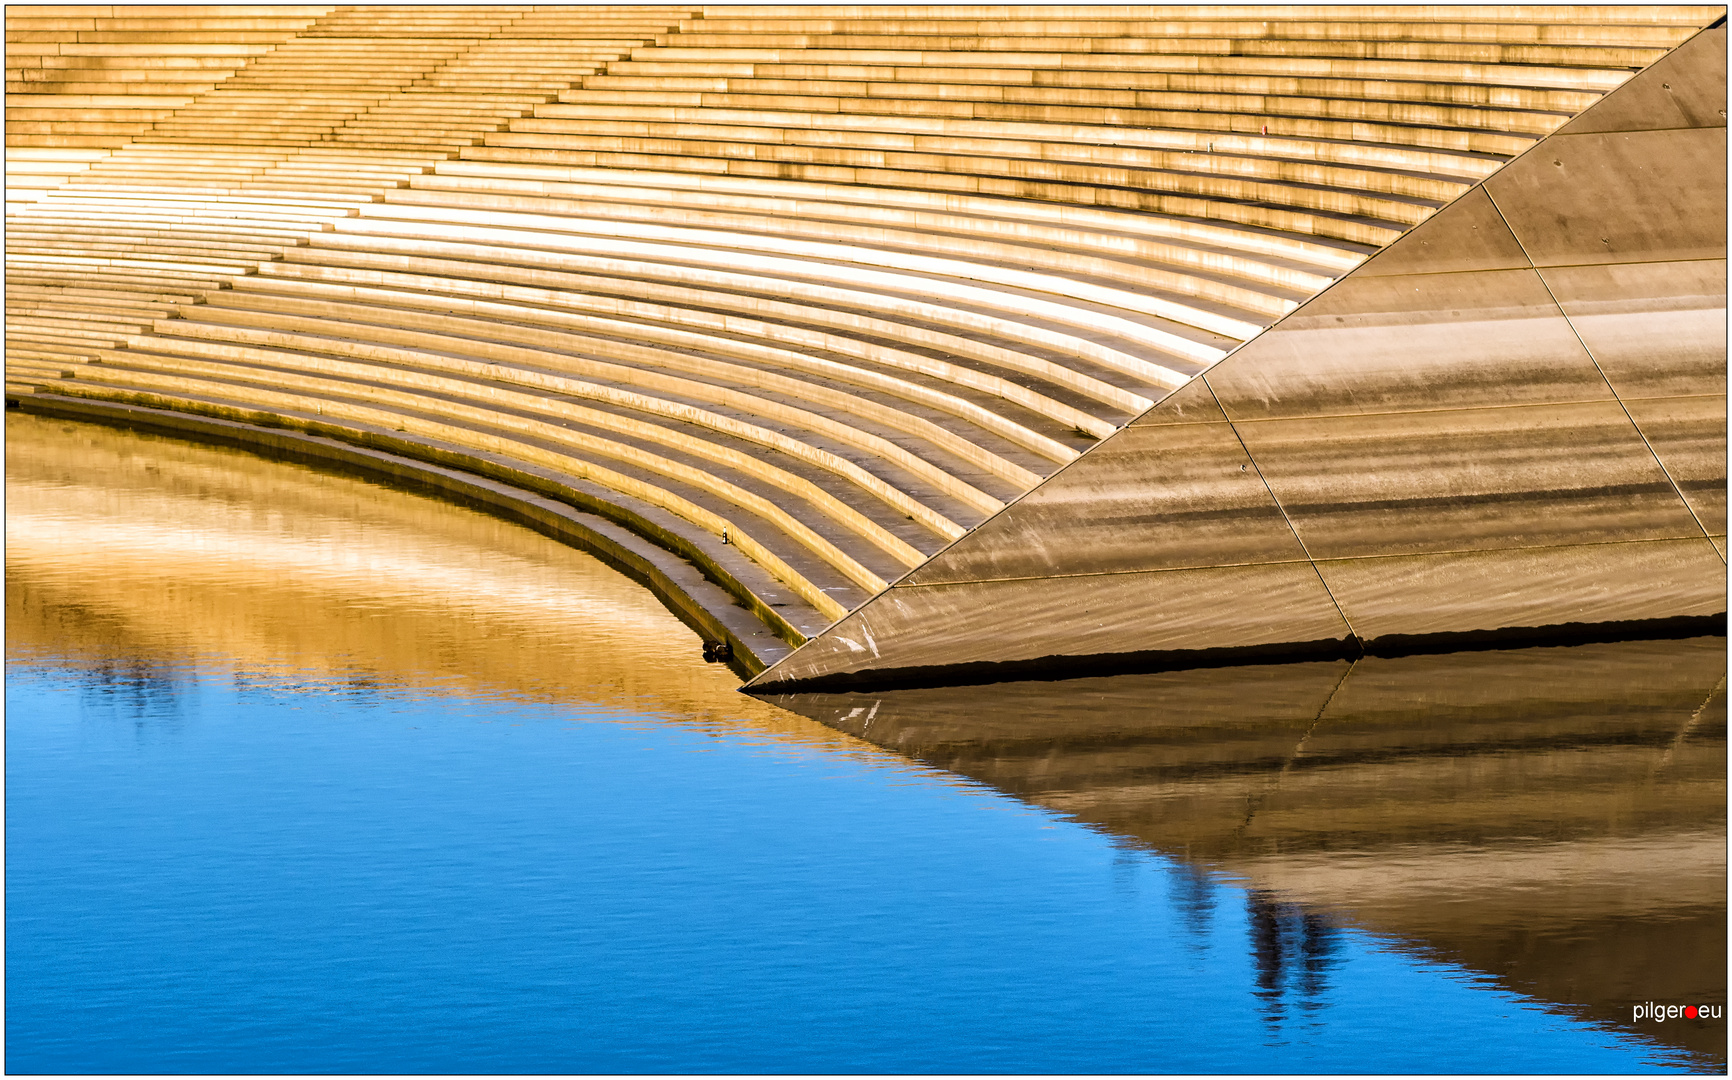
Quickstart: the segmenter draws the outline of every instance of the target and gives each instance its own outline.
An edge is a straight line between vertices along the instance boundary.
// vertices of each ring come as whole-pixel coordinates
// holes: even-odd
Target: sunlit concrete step
[[[804,332],[765,323],[738,322],[729,329],[736,335],[747,335],[752,341],[795,344],[842,362],[788,367],[784,351],[743,348],[714,333],[715,325],[688,319],[688,329],[671,337],[655,329],[636,332],[640,343],[665,343],[757,365],[768,357],[782,365],[779,370],[812,372],[865,387],[868,391],[902,397],[962,418],[969,425],[979,411],[956,403],[967,399],[1021,418],[1026,425],[1061,437],[1086,426],[1099,438],[1114,427],[1024,387],[978,371],[839,335]],[[509,330],[469,333],[529,344],[556,346],[564,335],[591,329],[602,334],[630,328],[632,324],[588,316],[580,318],[522,306],[487,304],[484,312],[530,325],[546,326],[546,333]],[[334,311],[346,306],[330,299],[315,301],[280,299],[267,302],[254,294],[268,286],[262,283],[244,294],[212,300],[222,305],[251,304],[274,310],[312,312],[322,303]],[[999,437],[1038,451],[1049,460],[1067,460],[1070,453],[1016,428],[989,426]],[[364,295],[373,304],[381,300],[409,310],[451,310],[415,301],[413,297],[368,290]],[[415,326],[445,325],[442,317],[404,314]],[[890,377],[869,374],[873,370],[894,372]]]
[[[155,270],[134,270],[111,267],[71,267],[59,265],[34,266],[21,263],[7,267],[7,280],[27,284],[57,285],[76,280],[96,283],[111,289],[134,287],[144,292],[163,293],[197,292],[219,287],[223,280],[219,277],[167,273]]]
[[[351,133],[338,132],[331,137],[333,145],[389,149],[421,150],[441,148],[454,153],[467,147],[479,145],[482,136],[448,136],[440,135],[424,137],[409,135],[394,137],[363,132]]]
[[[487,378],[547,390],[598,407],[692,424],[779,451],[808,468],[820,469],[824,483],[844,482],[841,490],[899,533],[927,546],[959,534],[960,528],[849,460],[819,448],[819,442],[867,450],[866,461],[878,471],[899,461],[922,462],[863,430],[806,410],[715,384],[583,358],[591,343],[574,340],[572,355],[521,349],[487,351],[492,360],[480,366],[464,358],[474,347],[454,340],[433,352],[393,346],[347,344],[333,336],[277,335],[201,324],[168,328],[182,336],[196,336],[205,355],[238,355],[243,350],[289,346],[369,362],[386,362],[411,369],[478,373]],[[939,479],[955,490],[972,490],[922,464],[920,476]],[[789,430],[810,432],[818,443],[808,443],[776,433]],[[882,550],[907,557],[908,549],[881,543]],[[725,411],[717,414],[689,403],[702,401]],[[976,491],[973,495],[989,508],[999,504]],[[679,441],[657,433],[650,438],[667,444]],[[494,362],[502,357],[513,362],[503,366]],[[756,420],[770,421],[775,431]]]
[[[763,163],[740,160],[692,158],[677,155],[564,150],[531,145],[510,145],[511,134],[490,137],[487,145],[463,149],[462,158],[469,161],[576,168],[609,168],[636,171],[688,173],[748,182],[753,179],[847,184],[968,196],[1001,197],[1067,204],[1094,205],[1209,220],[1376,247],[1385,244],[1406,228],[1403,224],[1368,218],[1344,218],[1281,207],[1179,195],[1120,186],[1106,187],[903,169],[842,167],[785,162]]]
[[[316,74],[285,74],[278,72],[263,73],[234,80],[232,89],[257,90],[272,89],[296,91],[302,88],[313,90],[324,88],[340,89],[350,92],[370,90],[388,94],[420,77],[424,69],[414,68],[405,71],[351,72],[334,71],[327,68]]]
[[[521,93],[545,90],[545,100],[550,100],[559,91],[567,88],[580,77],[595,68],[573,66],[557,77],[530,74],[516,75],[507,77],[473,76],[468,74],[442,75],[417,80],[414,86],[482,94],[500,91]]]
[[[549,212],[621,216],[672,223],[717,212],[744,212],[763,229],[799,231],[810,220],[814,229],[887,227],[911,230],[909,235],[940,246],[960,235],[1022,244],[1017,257],[1043,258],[1039,251],[1072,251],[1180,266],[1314,294],[1357,260],[1348,252],[1192,223],[1168,224],[1110,212],[1074,213],[1042,222],[1023,205],[990,200],[968,202],[904,199],[880,190],[777,183],[681,184],[672,176],[644,177],[628,186],[588,171],[569,173],[508,166],[491,168],[475,163],[453,163],[414,180],[416,194],[399,196],[398,201],[413,201],[432,191],[524,197],[524,210],[540,199]]]
[[[485,98],[470,99],[464,106],[457,106],[440,99],[409,92],[375,108],[351,115],[357,119],[363,117],[375,121],[389,118],[398,122],[417,121],[423,118],[439,118],[463,121],[482,121],[498,123],[526,114],[535,102]]]
[[[6,296],[42,297],[48,303],[62,298],[74,303],[86,300],[118,307],[130,305],[158,312],[163,306],[194,302],[198,294],[194,292],[178,293],[165,292],[134,286],[122,286],[105,283],[47,283],[36,281],[15,281],[8,279],[6,286]]]
[[[184,177],[194,181],[210,182],[227,181],[254,175],[260,170],[260,166],[201,164],[176,165],[165,163],[143,162],[111,162],[107,163],[93,175],[81,177],[76,182],[91,182],[100,183],[124,178],[128,182],[155,183],[165,178]]]
[[[248,132],[255,134],[257,143],[298,145],[317,140],[333,128],[325,125],[284,122],[256,125],[247,122],[217,123],[185,121],[159,121],[150,127],[149,134],[164,137],[178,136],[245,143]]]
[[[36,314],[8,313],[7,319],[9,332],[38,332],[55,334],[67,339],[103,341],[110,347],[124,339],[125,335],[136,331],[128,330],[124,324],[88,316],[74,318],[67,315],[48,317]]]
[[[1632,72],[1598,68],[1333,58],[1171,55],[1137,56],[1136,70],[1258,75],[1397,79],[1456,83],[1524,86],[1605,92],[1624,82]],[[1056,69],[1111,71],[1126,67],[1123,55],[1099,54],[937,52],[912,50],[784,49],[687,49],[676,47],[645,47],[633,51],[631,61],[618,65],[621,71],[648,74],[679,74],[678,68],[694,65],[754,66],[760,64],[889,65],[1005,71],[1023,79],[1031,70]]]
[[[302,373],[350,378],[436,393],[487,395],[506,406],[550,410],[578,424],[703,461],[719,475],[737,475],[767,482],[865,541],[882,554],[866,557],[884,569],[921,562],[925,556],[909,539],[929,550],[961,534],[962,528],[844,458],[758,424],[655,395],[576,378],[541,367],[510,367],[462,358],[461,343],[453,342],[458,355],[392,348],[367,358],[340,358],[330,353],[331,339],[321,335],[260,336],[239,331],[211,335],[208,326],[162,327],[174,340],[133,342],[139,347],[174,350],[210,361],[249,362],[288,348],[297,354],[296,369]],[[191,312],[195,323],[214,313],[201,307]],[[766,449],[778,453],[772,464],[758,459]]]
[[[493,264],[475,281],[465,281],[462,262],[424,257],[421,272],[387,269],[407,262],[378,255],[329,250],[287,255],[284,262],[264,267],[249,288],[320,297],[348,297],[354,290],[395,292],[398,305],[457,304],[473,308],[477,296],[538,310],[579,312],[607,317],[621,316],[711,331],[744,325],[763,340],[825,349],[843,355],[860,355],[861,345],[836,345],[836,334],[871,343],[888,341],[994,374],[1012,373],[1100,418],[1081,427],[1096,436],[1147,408],[1152,401],[1109,380],[1128,381],[1122,373],[1097,367],[1084,357],[1088,350],[1056,334],[1043,346],[1024,325],[980,319],[978,324],[955,326],[957,333],[916,304],[883,303],[881,299],[797,285],[789,291],[808,300],[775,299],[746,290],[752,283],[742,275],[724,275],[712,282],[668,268],[670,283],[654,276],[614,277]],[[876,306],[860,311],[845,304],[863,299]],[[536,321],[536,315],[513,314],[519,321]],[[963,312],[944,309],[953,323]]]
[[[44,70],[145,71],[194,70],[198,71],[209,70],[228,72],[236,66],[233,58],[226,56],[192,55],[134,55],[110,56],[67,55],[56,54],[26,58],[34,61],[30,66]],[[12,66],[13,58],[8,57],[8,67]]]
[[[1361,11],[1346,8],[1317,19],[1277,21],[1236,17],[1231,10],[1220,10],[1214,18],[1200,18],[1179,8],[1164,11],[1145,9],[1151,17],[1130,17],[1124,9],[1096,18],[1044,17],[1044,13],[1001,12],[998,18],[949,17],[937,8],[922,18],[888,12],[873,18],[733,18],[725,9],[712,9],[701,22],[682,28],[682,35],[756,33],[771,25],[780,33],[829,35],[842,34],[989,36],[997,35],[1078,37],[1115,39],[1124,37],[1322,40],[1413,41],[1673,46],[1690,36],[1692,26],[1638,25],[1453,21],[1446,17],[1431,21],[1361,18]],[[1482,14],[1462,9],[1464,15]]]
[[[873,188],[847,184],[709,176],[674,171],[622,173],[618,170],[467,160],[439,164],[438,176],[586,185],[593,187],[677,192],[676,199],[702,199],[707,193],[722,197],[759,197],[874,206],[930,213],[956,213],[1073,228],[1108,235],[1122,233],[1230,249],[1313,267],[1336,275],[1357,265],[1371,249],[1306,236],[1182,218],[1122,212],[1105,208],[1061,205],[993,197],[974,197],[904,188]]]
[[[58,130],[51,134],[23,133],[7,136],[8,149],[16,146],[50,148],[76,148],[91,149],[120,147],[128,144],[131,136],[123,135],[68,134]]]
[[[1257,93],[1260,87],[1337,83],[1367,87],[1364,93],[1342,93],[1338,96],[1485,104],[1527,105],[1543,102],[1590,102],[1628,77],[1629,72],[1598,72],[1585,87],[1572,85],[1580,79],[1532,81],[1526,69],[1512,70],[1484,64],[1470,72],[1447,70],[1412,72],[1386,70],[1390,66],[1341,61],[1285,65],[1218,59],[1208,63],[1139,64],[1135,70],[1116,68],[987,66],[949,63],[944,64],[838,63],[812,56],[802,61],[728,62],[621,61],[609,65],[609,76],[810,78],[893,83],[911,78],[919,82],[983,85],[1064,87],[1073,86],[1130,89],[1209,89],[1224,92]]]
[[[208,79],[144,81],[134,83],[105,79],[98,80],[68,79],[38,83],[7,83],[6,88],[8,95],[30,94],[37,90],[58,95],[113,95],[121,86],[137,86],[143,95],[193,97],[210,91],[217,83]]]
[[[1047,468],[1076,456],[1073,450],[946,388],[732,337],[651,327],[637,329],[630,345],[600,337],[630,328],[630,324],[587,317],[544,315],[554,328],[499,326],[427,312],[416,317],[413,331],[398,329],[395,324],[362,327],[367,309],[327,301],[301,317],[275,313],[257,320],[259,326],[278,329],[298,326],[308,333],[320,333],[321,322],[350,316],[340,336],[393,345],[440,347],[428,334],[461,334],[475,341],[463,345],[466,355],[533,359],[515,349],[576,349],[580,339],[585,353],[661,370],[682,370],[744,387],[780,389],[810,403],[821,403],[927,439],[942,456],[952,455],[1004,482],[1033,483],[1024,464]],[[860,387],[873,398],[889,398],[884,404],[828,389],[836,381]],[[199,315],[203,321],[244,319],[240,313],[217,308]],[[615,376],[641,382],[645,374],[628,372]],[[275,305],[282,310],[298,302],[281,298]],[[669,347],[688,354],[684,360],[670,354]],[[943,418],[938,424],[922,416]]]
[[[1276,20],[1301,18],[1343,22],[1343,12],[1328,6],[1254,5],[1235,6],[1227,10],[1213,6],[1125,6],[1115,5],[1039,6],[1011,9],[1001,5],[903,5],[889,11],[880,6],[848,5],[739,5],[719,11],[707,7],[700,10],[721,18],[758,20],[849,19],[943,19],[996,20],[1014,16],[1041,19],[1090,20],[1192,19],[1230,17],[1236,19]],[[1577,5],[1552,8],[1544,13],[1569,22],[1586,24],[1679,26],[1705,25],[1721,15],[1721,9],[1708,6],[1662,8],[1629,4],[1594,6]],[[1351,21],[1401,22],[1414,8],[1401,5],[1364,5],[1353,10]],[[1441,18],[1484,18],[1483,10],[1467,4],[1431,9]]]
[[[567,290],[643,298],[672,306],[703,308],[806,323],[842,330],[871,326],[887,338],[926,348],[948,346],[947,353],[1039,378],[1133,411],[1151,394],[1185,379],[1183,359],[1154,364],[1139,344],[1105,338],[1083,310],[1068,320],[1047,318],[1051,311],[1035,302],[1013,310],[992,306],[992,293],[971,304],[969,290],[921,289],[931,280],[857,275],[840,282],[815,281],[799,275],[799,267],[780,262],[741,266],[738,261],[689,252],[684,263],[603,254],[587,257],[460,242],[371,236],[349,237],[332,233],[315,238],[311,246],[286,253],[283,262],[260,266],[260,274],[313,275],[320,280],[364,282],[367,272],[414,273],[417,266],[436,265],[455,278],[471,277],[489,287]],[[1102,384],[1134,395],[1120,400],[1100,390]],[[972,339],[992,345],[955,345]],[[443,292],[432,281],[423,286]]]
[[[358,87],[369,85],[387,86],[426,72],[432,65],[419,61],[391,62],[379,57],[309,57],[299,64],[278,61],[266,66],[257,66],[240,73],[224,83],[230,89],[253,89],[272,84],[288,85],[302,80],[311,88],[336,80],[350,80]],[[345,69],[334,70],[331,65],[342,63]]]
[[[103,89],[112,92],[135,88],[135,84],[151,84],[142,88],[149,92],[176,92],[173,87],[158,88],[158,84],[175,84],[212,85],[226,75],[226,65],[209,64],[199,69],[190,64],[171,67],[142,67],[87,63],[76,66],[49,66],[8,72],[8,85],[22,84],[21,91],[76,92],[75,84],[103,84]]]
[[[1466,152],[1446,152],[1395,145],[1260,134],[1255,131],[1243,134],[1048,123],[968,120],[949,117],[845,115],[787,110],[587,105],[561,103],[536,107],[534,117],[514,127],[534,131],[542,120],[577,119],[586,133],[649,136],[683,133],[688,137],[710,134],[720,138],[763,138],[773,141],[870,140],[872,144],[902,148],[965,146],[1009,146],[1020,142],[1107,143],[1117,147],[1248,156],[1270,162],[1297,160],[1327,164],[1402,170],[1427,176],[1455,175],[1478,180],[1502,165],[1502,158]]]
[[[136,238],[133,242],[92,243],[83,239],[61,244],[32,243],[22,244],[9,253],[9,266],[15,268],[27,262],[42,267],[52,264],[70,266],[76,263],[105,262],[137,267],[149,266],[158,270],[172,270],[178,267],[195,267],[200,277],[219,272],[224,275],[251,274],[261,264],[280,257],[278,250],[252,251],[233,241],[219,242],[172,235]],[[58,284],[74,287],[110,290],[118,288],[103,281],[69,279]],[[244,238],[263,244],[273,239],[269,233]]]
[[[106,122],[92,121],[46,121],[8,120],[5,127],[8,135],[26,135],[47,137],[76,134],[105,137],[126,137],[146,130],[150,127],[147,121]],[[52,141],[47,145],[56,145]]]
[[[170,46],[115,43],[56,42],[38,45],[7,44],[8,56],[30,50],[42,56],[93,58],[121,62],[161,57],[186,58],[208,58],[224,60],[231,69],[237,69],[252,59],[269,54],[275,46],[262,44],[209,43],[176,43]]]
[[[282,199],[240,194],[212,194],[179,187],[116,184],[98,187],[94,185],[74,191],[61,190],[51,207],[31,209],[31,215],[46,212],[109,214],[130,212],[142,216],[158,213],[179,214],[194,218],[202,216],[239,217],[289,221],[325,221],[354,213],[355,199]]]
[[[13,123],[122,122],[137,124],[147,124],[152,121],[174,117],[176,110],[172,108],[110,109],[42,107],[12,104],[6,110],[8,121]]]
[[[377,205],[361,208],[358,217],[334,223],[323,244],[365,244],[389,237],[412,245],[419,237],[435,243],[460,235],[523,246],[578,259],[609,253],[624,257],[756,269],[778,277],[785,275],[940,296],[1004,313],[1031,312],[1047,319],[1117,335],[1179,362],[1210,363],[1257,327],[1242,321],[1219,318],[1218,328],[1189,323],[1150,312],[1161,304],[1148,296],[1055,275],[989,266],[935,256],[748,235],[608,223],[607,229],[587,230],[555,216]]]
[[[667,47],[685,49],[819,50],[849,52],[899,51],[1004,53],[1014,55],[1042,52],[1137,56],[1170,55],[1268,56],[1294,58],[1342,58],[1494,64],[1566,65],[1588,67],[1645,67],[1671,46],[1505,43],[1490,42],[1339,40],[1268,37],[1240,38],[1228,37],[1188,38],[1129,36],[1092,37],[1085,34],[1059,37],[905,34],[870,34],[724,33],[707,29],[697,32],[686,31],[668,40]]]
[[[23,156],[37,148],[16,148],[7,154],[5,170],[8,179],[43,178],[56,178],[61,180],[85,171],[97,162],[102,160],[105,152],[99,151],[75,151],[65,152],[82,155],[81,157],[27,158]]]
[[[250,90],[231,84],[225,84],[220,98],[214,96],[199,103],[199,107],[243,107],[255,105],[271,106],[275,104],[304,105],[311,107],[362,106],[374,103],[389,95],[389,91],[373,91],[337,90],[307,88],[301,91],[287,94],[274,91]]]
[[[979,94],[946,93],[940,100],[901,95],[920,88],[897,85],[897,95],[861,96],[845,83],[778,80],[728,80],[743,92],[688,94],[593,90],[594,78],[584,88],[561,92],[560,101],[569,107],[619,110],[649,115],[648,110],[703,108],[734,111],[789,110],[882,117],[886,123],[903,118],[936,118],[993,123],[1043,123],[1137,129],[1242,134],[1449,150],[1512,157],[1561,124],[1567,114],[1484,110],[1319,99],[1113,91],[1088,92],[1092,104],[1045,104],[1037,92],[1008,93],[1001,88],[981,87]],[[761,84],[766,93],[749,92]]]
[[[649,223],[659,233],[669,233],[668,226],[698,230],[692,236],[764,235],[952,257],[978,263],[978,276],[991,279],[997,266],[1064,274],[1068,277],[1133,288],[1146,293],[1150,310],[1180,321],[1198,320],[1209,326],[1217,313],[1235,321],[1231,329],[1249,336],[1250,322],[1279,317],[1329,283],[1329,278],[1292,271],[1286,284],[1263,280],[1261,289],[1213,275],[1210,264],[1265,278],[1274,277],[1261,265],[1235,264],[1229,256],[1148,244],[1112,256],[1056,246],[1050,233],[1040,242],[1023,243],[938,229],[938,221],[867,224],[850,221],[852,206],[813,207],[798,216],[677,208],[658,203],[636,206],[535,195],[496,194],[445,188],[435,181],[386,195],[391,204],[568,215],[573,228],[612,231],[624,236]],[[964,228],[970,223],[957,219],[950,223]],[[1224,333],[1229,322],[1212,325]]]
[[[208,34],[222,32],[269,32],[287,37],[309,25],[312,20],[304,15],[237,17],[227,17],[216,14],[185,18],[165,17],[152,13],[152,17],[142,18],[126,17],[129,13],[126,7],[116,7],[113,16],[84,19],[71,18],[46,20],[26,17],[8,17],[8,27],[20,30],[61,30],[127,32],[146,32],[164,35],[186,33]]]
[[[889,177],[900,174],[904,185],[983,191],[990,177],[1018,192],[1040,183],[1105,187],[1291,208],[1303,211],[1388,222],[1400,228],[1416,224],[1471,183],[1370,170],[1347,170],[1305,163],[1210,154],[1177,154],[1116,147],[1109,150],[1054,142],[1027,149],[1014,146],[986,147],[977,152],[964,140],[936,140],[932,150],[843,145],[785,135],[786,143],[575,134],[583,125],[531,120],[515,122],[509,131],[487,136],[487,147],[560,152],[564,156],[525,159],[578,165],[597,164],[665,168],[690,160],[702,168],[739,175],[798,176],[797,169],[828,179],[820,170],[850,170],[859,182],[895,183]]]
[[[44,225],[28,218],[15,218],[6,229],[17,244],[16,251],[25,251],[31,247],[58,247],[64,251],[88,251],[102,247],[140,251],[164,251],[171,248],[191,254],[207,251],[232,254],[247,261],[269,260],[281,251],[281,242],[265,237],[228,232],[177,230],[144,227],[116,228],[96,221],[79,228],[59,223]]]
[[[1599,92],[1535,89],[1516,86],[1473,86],[1454,83],[1407,83],[1335,78],[1227,77],[1176,73],[1072,71],[984,72],[978,70],[925,68],[915,73],[900,69],[795,65],[756,65],[753,73],[695,77],[625,74],[617,63],[605,74],[588,76],[562,99],[574,102],[599,101],[604,93],[668,94],[687,93],[751,95],[756,106],[787,107],[802,97],[833,97],[857,102],[862,110],[879,100],[903,100],[937,108],[952,99],[1073,106],[1124,105],[1162,107],[1194,96],[1203,103],[1215,98],[1293,98],[1296,104],[1270,103],[1267,112],[1303,107],[1316,111],[1315,100],[1354,117],[1364,110],[1393,110],[1404,104],[1465,107],[1464,118],[1479,117],[1482,126],[1501,128],[1502,113],[1510,110],[1572,115],[1599,98]],[[707,96],[699,101],[618,98],[650,105],[709,103]],[[1516,131],[1521,117],[1510,117]]]
[[[419,108],[446,106],[459,110],[480,108],[484,102],[487,107],[497,108],[512,105],[530,106],[548,101],[547,94],[516,91],[492,92],[482,96],[457,90],[443,90],[426,87],[412,87],[393,97],[379,107],[415,106]]]
[[[114,290],[84,289],[72,287],[54,288],[32,285],[9,285],[6,290],[7,303],[27,308],[50,308],[56,310],[81,311],[133,312],[146,321],[171,315],[176,309],[176,301],[141,298],[141,294],[127,293]]]
[[[9,298],[6,307],[9,318],[22,318],[43,315],[57,315],[63,318],[76,318],[85,320],[94,325],[104,325],[129,334],[143,333],[155,318],[163,317],[138,309],[114,309],[99,305],[66,303],[45,304],[38,302],[15,301]]]
[[[209,44],[242,45],[247,44],[274,45],[292,36],[286,31],[200,31],[196,30],[163,32],[142,30],[97,30],[76,32],[78,44],[123,44],[152,46],[161,51],[177,51],[183,44]],[[17,40],[54,40],[55,31],[40,32],[25,31]]]

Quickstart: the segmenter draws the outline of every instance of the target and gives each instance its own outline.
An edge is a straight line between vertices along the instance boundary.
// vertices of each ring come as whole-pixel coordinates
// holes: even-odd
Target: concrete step
[[[411,361],[385,368],[365,362],[372,350],[356,350],[353,359],[323,359],[310,351],[346,353],[320,335],[295,338],[308,351],[295,361],[298,372],[349,382],[351,393],[368,393],[368,387],[354,385],[358,376],[393,388],[386,400],[410,403],[403,392],[432,394],[444,400],[504,407],[520,414],[545,415],[629,441],[585,439],[592,450],[606,457],[634,462],[668,479],[725,484],[742,493],[741,480],[767,483],[801,513],[781,517],[781,524],[814,520],[814,511],[844,534],[837,539],[863,540],[892,561],[887,567],[878,555],[865,556],[883,570],[924,562],[924,555],[871,517],[893,518],[876,505],[881,498],[899,511],[916,510],[938,527],[946,540],[962,529],[882,482],[872,484],[868,473],[796,439],[780,437],[766,428],[640,393],[623,392],[561,375],[446,358],[436,353],[393,349],[389,355]],[[262,311],[224,306],[191,311],[199,327],[171,326],[177,337],[195,331],[201,340],[269,347],[281,343],[283,335],[248,333]],[[345,304],[340,310],[363,321],[346,320],[336,313],[320,328],[348,339],[369,340],[372,317],[394,317],[395,312]],[[741,442],[774,449],[806,467],[796,472],[729,445]],[[631,444],[676,452],[678,459],[630,451]],[[605,411],[570,401],[572,397],[611,404],[618,411]],[[459,357],[472,346],[454,339],[448,345]],[[678,464],[680,459],[700,466],[703,477]],[[835,482],[837,475],[859,481],[859,486]],[[255,297],[222,297],[246,304]],[[859,564],[836,566],[857,573]],[[157,348],[175,344],[152,341]]]
[[[487,148],[543,150],[566,154],[568,163],[669,168],[687,160],[712,171],[797,178],[796,172],[823,176],[822,169],[848,170],[857,178],[897,176],[899,185],[967,190],[1028,190],[1039,183],[1116,188],[1223,202],[1270,205],[1304,212],[1413,225],[1467,188],[1471,182],[1271,160],[1113,148],[1102,163],[1099,147],[1044,143],[1037,152],[974,152],[966,144],[907,151],[881,145],[822,145],[784,133],[787,143],[574,134],[566,131],[535,130],[555,126],[532,121],[516,121],[509,131],[485,137]],[[1353,240],[1353,230],[1317,231]]]

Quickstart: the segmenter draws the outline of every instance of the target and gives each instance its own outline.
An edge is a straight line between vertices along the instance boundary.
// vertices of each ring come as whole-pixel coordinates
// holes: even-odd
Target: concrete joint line
[[[1715,698],[1725,691],[1728,681],[1727,676],[1723,674],[1714,688],[1692,714],[1667,747],[1649,773],[1648,782],[1652,783],[1671,762],[1679,749],[1698,726],[1700,721]]]
[[[1592,363],[1640,439],[1706,540],[1725,564],[1728,559],[1713,542],[1713,538],[1682,491],[1675,478],[1654,449],[1645,433],[1635,421],[1612,382],[1606,375],[1598,359],[1556,297],[1540,268],[1534,263],[1519,235],[1512,227],[1489,187],[1482,185],[1487,199],[1518,246],[1553,304]]]
[[[1315,560],[1303,555],[1299,558],[1250,562],[1224,562],[1184,566],[1071,573],[1056,573],[1010,577],[985,577],[904,585],[903,579],[921,569],[916,567],[891,584],[890,588],[915,588],[928,590],[972,586],[984,583],[1005,583],[1104,578],[1152,574],[1181,573],[1198,570],[1228,570],[1246,567],[1291,566],[1309,562],[1315,566]],[[1419,551],[1335,556],[1323,561],[1334,563],[1364,562],[1384,559],[1481,554],[1489,552],[1512,552],[1609,547],[1695,540],[1694,534],[1545,544],[1524,544],[1500,547],[1454,548]]]
[[[1314,733],[1324,722],[1330,706],[1351,677],[1364,654],[1362,654],[1350,660],[1348,668],[1331,690],[1315,716],[1267,787],[1260,793],[1247,797],[1247,812],[1244,821],[1235,831],[1235,836],[1242,836],[1249,828],[1256,814],[1275,792],[1284,778],[1292,769],[1296,760],[1304,753],[1307,744]]]
[[[1227,419],[1228,425],[1253,468],[1258,469],[1258,476],[1297,542],[1305,559],[1310,565],[1348,631],[1350,640],[1362,649],[1363,643],[1320,570],[1284,506],[1269,484],[1260,467],[1244,442],[1236,424],[1227,413],[1208,380],[1206,372],[1197,377],[1209,391],[1218,408]]]

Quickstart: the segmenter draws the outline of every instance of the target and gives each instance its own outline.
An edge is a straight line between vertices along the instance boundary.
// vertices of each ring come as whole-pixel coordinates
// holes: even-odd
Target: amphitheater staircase
[[[1724,12],[1697,7],[1414,8],[436,7],[163,8],[132,18],[121,9],[9,9],[7,392],[10,401],[146,418],[203,417],[240,430],[298,434],[493,477],[566,504],[647,561],[688,568],[725,598],[694,619],[753,673],[851,611],[1437,211]]]

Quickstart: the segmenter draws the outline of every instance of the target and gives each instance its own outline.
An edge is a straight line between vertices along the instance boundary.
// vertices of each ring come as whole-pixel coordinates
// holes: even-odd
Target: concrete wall
[[[1593,624],[1625,624],[1629,633],[1725,614],[1725,26],[1702,33],[964,538],[755,681],[757,688],[797,680],[864,681],[990,677],[1011,670],[1061,671],[1104,660],[1179,663],[1280,652],[1445,647],[1452,641],[1565,633]]]

